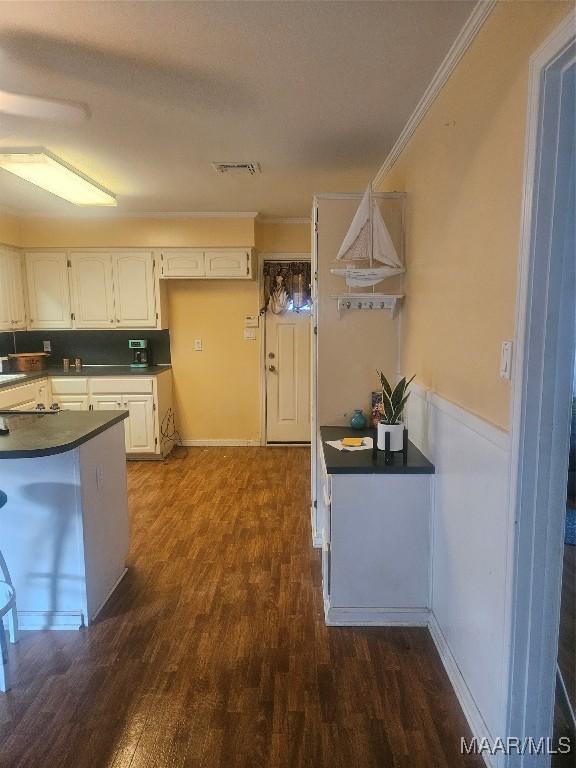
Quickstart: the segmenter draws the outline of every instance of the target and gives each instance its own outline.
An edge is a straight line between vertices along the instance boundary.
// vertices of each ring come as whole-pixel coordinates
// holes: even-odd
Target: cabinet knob
[[[268,371],[272,372],[276,371],[276,367],[273,365],[269,365]]]

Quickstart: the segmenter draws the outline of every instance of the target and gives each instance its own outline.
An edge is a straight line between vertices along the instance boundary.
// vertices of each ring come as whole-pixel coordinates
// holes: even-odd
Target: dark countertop
[[[368,428],[364,430],[360,430],[339,426],[326,426],[320,428],[320,432],[327,474],[435,474],[435,466],[409,441],[408,448],[407,463],[403,464],[403,452],[391,452],[392,464],[386,464],[384,451],[376,450],[375,455],[373,450],[351,451],[340,451],[326,444],[326,440],[338,440],[344,437],[375,437],[375,430]]]
[[[128,365],[98,365],[92,366],[88,365],[84,365],[81,370],[77,372],[74,368],[66,372],[61,368],[52,367],[36,372],[26,373],[21,378],[13,379],[3,380],[3,374],[0,372],[0,389],[11,387],[26,383],[33,380],[51,377],[102,377],[107,376],[114,377],[137,376],[155,376],[168,370],[171,370],[171,365],[162,365],[150,366],[146,368],[132,368]]]
[[[55,413],[44,413],[29,415],[16,413],[7,417],[10,430],[9,435],[0,435],[0,459],[31,458],[47,456],[66,452],[75,448],[128,417],[128,411],[60,411]]]

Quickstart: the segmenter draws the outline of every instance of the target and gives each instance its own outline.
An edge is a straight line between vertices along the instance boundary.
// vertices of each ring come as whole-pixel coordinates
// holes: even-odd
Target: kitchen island
[[[126,411],[99,411],[83,412],[61,411],[56,413],[16,414],[6,417],[10,433],[0,436],[0,488],[7,494],[8,502],[0,512],[0,545],[16,590],[20,629],[76,629],[90,624],[124,575],[129,538],[126,471],[123,421],[129,416]]]

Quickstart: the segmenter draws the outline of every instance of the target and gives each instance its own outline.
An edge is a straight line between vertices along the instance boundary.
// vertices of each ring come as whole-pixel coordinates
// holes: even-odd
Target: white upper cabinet
[[[26,328],[25,300],[23,276],[23,261],[20,253],[12,249],[0,247],[0,330],[20,330]]]
[[[154,276],[154,260],[152,252],[136,251],[120,251],[112,254],[115,294],[115,318],[117,327],[134,328],[155,327],[157,323],[156,308],[156,296]]]
[[[66,252],[62,251],[47,251],[26,253],[26,267],[29,307],[29,328],[34,329],[64,329],[72,327],[71,309],[68,276],[68,260]]]
[[[74,317],[74,324],[76,328],[112,328],[115,320],[114,311],[113,280],[112,258],[109,252],[70,252],[72,302]]]
[[[188,278],[205,277],[204,251],[193,249],[169,249],[161,253],[161,277],[166,278]]]
[[[252,262],[250,249],[227,249],[205,251],[205,277],[210,278],[250,278],[252,274]]]

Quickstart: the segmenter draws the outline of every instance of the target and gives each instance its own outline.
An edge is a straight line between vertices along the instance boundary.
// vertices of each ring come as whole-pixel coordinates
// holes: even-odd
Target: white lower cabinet
[[[91,407],[95,410],[128,410],[129,416],[124,423],[127,456],[139,457],[162,458],[170,452],[174,442],[166,439],[161,433],[161,425],[172,408],[172,371],[166,371],[156,376],[103,377],[94,377],[89,380],[90,400]]]
[[[33,410],[41,403],[46,409],[55,403],[62,410],[88,411],[127,410],[130,416],[124,422],[126,451],[128,456],[136,457],[163,458],[169,453],[175,441],[163,434],[162,424],[168,422],[172,407],[172,373],[168,370],[154,376],[102,377],[78,376],[60,376],[33,381],[0,390],[0,409]]]
[[[58,405],[61,410],[86,411],[89,409],[89,397],[86,395],[52,395],[52,402]]]
[[[129,411],[129,417],[125,422],[125,440],[127,453],[155,453],[157,446],[154,421],[155,405],[153,394],[104,394],[92,394],[90,398],[91,405],[94,410],[125,410]],[[109,383],[108,379],[105,384]]]
[[[153,395],[125,395],[124,400],[124,407],[130,414],[126,424],[126,447],[128,452],[139,453],[152,453],[156,452],[157,439],[155,435],[154,420],[154,400]]]
[[[431,474],[325,474],[322,469],[324,492],[317,494],[318,519],[321,528],[323,593],[326,623],[332,625],[427,625],[430,602],[430,546]]]
[[[0,410],[35,410],[38,404],[46,404],[45,400],[46,394],[47,380],[43,379],[0,390]]]

